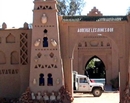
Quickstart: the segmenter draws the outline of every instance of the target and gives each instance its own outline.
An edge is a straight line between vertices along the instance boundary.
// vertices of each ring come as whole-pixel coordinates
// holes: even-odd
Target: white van
[[[91,82],[89,78],[87,76],[78,74],[78,73],[74,71],[73,74],[73,84],[74,92],[90,93],[92,93],[94,97],[98,97],[101,96],[101,95],[104,90],[104,84],[103,83],[99,83]]]

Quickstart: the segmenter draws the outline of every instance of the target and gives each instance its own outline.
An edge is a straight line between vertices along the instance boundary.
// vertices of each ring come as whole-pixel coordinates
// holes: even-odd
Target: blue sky
[[[0,0],[0,24],[1,26],[4,21],[7,25],[7,27],[11,28],[12,27],[22,27],[24,23],[24,22],[31,23],[32,23],[33,16],[32,18],[33,12],[32,12],[34,4],[33,3],[34,0]],[[126,15],[128,8],[129,6],[130,8],[130,0],[85,0],[86,2],[86,4],[82,12],[82,15],[87,15],[88,12],[91,11],[92,8],[95,7],[100,11],[102,11],[100,12],[104,14],[102,15]]]

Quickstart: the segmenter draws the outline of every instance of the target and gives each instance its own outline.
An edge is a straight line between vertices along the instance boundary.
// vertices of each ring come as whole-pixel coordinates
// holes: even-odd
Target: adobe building
[[[23,94],[28,87],[29,87],[31,91],[36,94],[39,92],[44,93],[42,92],[46,91],[50,93],[53,91],[57,92],[62,89],[66,91],[64,95],[68,99],[66,103],[70,103],[73,97],[72,80],[72,71],[76,71],[80,73],[80,74],[84,74],[85,68],[87,63],[90,59],[94,57],[98,57],[103,62],[105,66],[106,76],[106,84],[110,84],[110,80],[118,76],[119,74],[120,80],[120,103],[124,99],[123,97],[124,89],[128,86],[129,88],[129,78],[130,42],[130,16],[103,16],[103,14],[94,7],[87,15],[83,16],[57,16],[56,0],[34,0],[33,19],[33,29],[28,28],[28,24],[25,22],[23,28],[15,29],[17,28],[8,29],[6,23],[2,23],[2,27],[0,30],[0,91],[0,97],[12,98],[19,97]]]

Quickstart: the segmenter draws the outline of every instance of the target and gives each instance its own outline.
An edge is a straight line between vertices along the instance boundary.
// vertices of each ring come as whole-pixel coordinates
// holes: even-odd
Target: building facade
[[[103,16],[103,14],[94,7],[87,15],[83,16],[57,16],[56,0],[34,0],[33,20],[33,28],[29,30],[27,22],[26,24],[25,22],[23,28],[15,29],[17,28],[8,29],[6,23],[2,23],[2,27],[0,30],[0,69],[0,87],[1,91],[0,93],[0,97],[8,97],[6,98],[20,97],[23,92],[24,92],[28,86],[32,92],[35,93],[46,91],[50,92],[54,91],[58,92],[63,86],[71,95],[73,95],[72,82],[72,71],[77,71],[81,74],[84,74],[84,70],[87,62],[93,57],[95,56],[101,59],[105,65],[106,77],[106,83],[110,85],[110,80],[118,76],[119,74],[120,80],[120,98],[122,99],[123,95],[122,94],[126,86],[126,83],[129,84],[129,62],[130,42],[129,44],[130,36],[130,16]],[[73,96],[69,96],[70,98]]]

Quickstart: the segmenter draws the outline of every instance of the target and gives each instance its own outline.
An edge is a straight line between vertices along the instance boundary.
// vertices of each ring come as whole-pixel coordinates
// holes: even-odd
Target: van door
[[[78,90],[78,78],[75,74],[74,77],[74,79],[73,84],[74,82],[73,86],[74,88],[72,89],[77,90]]]
[[[79,91],[88,91],[89,89],[89,83],[85,77],[79,77]]]

